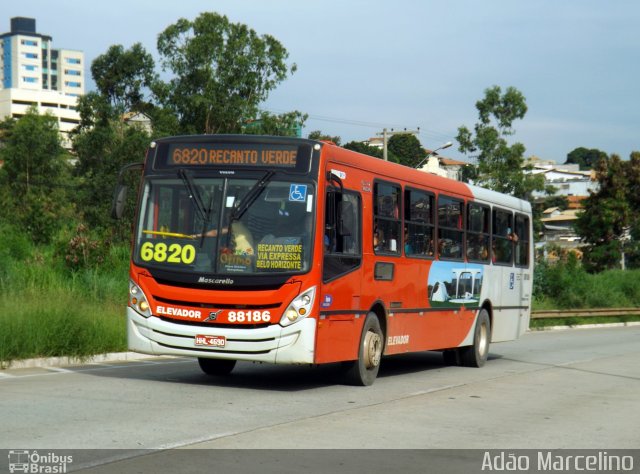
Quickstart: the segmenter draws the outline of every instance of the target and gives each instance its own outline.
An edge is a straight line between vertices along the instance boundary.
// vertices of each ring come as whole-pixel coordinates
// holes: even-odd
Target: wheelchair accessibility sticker
[[[289,201],[298,202],[303,202],[306,200],[307,190],[307,185],[297,184],[291,184],[289,194]]]

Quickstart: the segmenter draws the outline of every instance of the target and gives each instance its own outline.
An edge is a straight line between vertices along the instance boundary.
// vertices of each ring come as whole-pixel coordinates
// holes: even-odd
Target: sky
[[[342,143],[374,137],[384,128],[398,130],[420,130],[418,137],[424,148],[434,149],[451,140],[455,143],[442,156],[470,161],[474,158],[460,153],[455,138],[459,125],[472,129],[478,119],[475,104],[489,86],[516,87],[526,98],[528,113],[514,124],[515,135],[509,139],[525,145],[525,155],[563,163],[568,153],[578,147],[595,148],[627,158],[632,151],[640,149],[640,5],[637,0],[536,0],[527,2],[510,0],[257,0],[120,0],[98,1],[76,0],[0,0],[0,33],[9,32],[12,16],[35,17],[37,32],[52,36],[54,48],[84,50],[87,76],[91,62],[115,43],[128,48],[138,41],[157,58],[156,36],[180,18],[192,20],[205,10],[224,14],[233,22],[246,24],[258,33],[275,36],[289,52],[289,62],[297,64],[297,71],[273,91],[262,108],[274,113],[297,110],[309,115],[303,134],[316,130],[342,139]]]

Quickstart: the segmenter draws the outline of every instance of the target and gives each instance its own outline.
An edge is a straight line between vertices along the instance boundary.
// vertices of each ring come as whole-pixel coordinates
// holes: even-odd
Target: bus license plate
[[[226,338],[224,336],[195,335],[195,346],[221,347],[225,347],[226,343]]]

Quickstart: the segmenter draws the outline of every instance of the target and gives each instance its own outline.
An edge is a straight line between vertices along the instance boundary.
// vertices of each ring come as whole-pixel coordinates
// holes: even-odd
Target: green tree
[[[381,159],[383,158],[383,150],[380,148],[368,145],[361,142],[356,141],[352,141],[345,144],[344,148]],[[393,162],[397,162],[400,160],[392,152],[388,152],[388,159]]]
[[[585,267],[588,271],[595,272],[618,267],[621,259],[622,237],[630,222],[631,210],[628,199],[629,182],[627,175],[627,164],[616,155],[599,160],[595,168],[596,176],[599,186],[597,192],[592,192],[584,202],[584,212],[580,213],[576,225],[576,231],[588,245],[585,249],[583,260]]]
[[[517,197],[527,198],[534,190],[544,190],[544,180],[542,176],[525,173],[524,158],[525,147],[520,143],[509,144],[506,138],[514,135],[513,122],[524,117],[527,111],[525,98],[521,92],[510,86],[503,94],[500,86],[494,86],[485,90],[485,97],[475,104],[480,118],[472,133],[466,126],[459,127],[457,138],[460,152],[474,155],[477,160],[477,183],[503,193],[511,194]]]
[[[565,164],[578,164],[580,170],[588,170],[594,168],[598,161],[602,159],[607,159],[607,154],[601,150],[595,149],[589,149],[582,147],[578,147],[569,153],[565,162]]]
[[[397,158],[397,162],[409,167],[414,168],[426,157],[426,152],[415,135],[410,133],[393,134],[388,142],[388,151]]]
[[[478,182],[478,168],[474,165],[469,163],[462,167],[461,172],[460,181],[471,184]]]
[[[299,136],[302,128],[308,116],[298,111],[289,112],[281,114],[272,114],[266,111],[261,111],[255,120],[251,120],[244,124],[241,131],[246,134],[282,136]]]
[[[94,127],[81,130],[74,139],[74,149],[77,155],[76,174],[80,180],[81,186],[75,196],[78,207],[81,211],[81,218],[89,227],[90,231],[99,231],[117,241],[127,240],[132,222],[134,199],[128,199],[129,208],[125,219],[115,222],[111,219],[110,214],[113,192],[116,185],[119,171],[124,164],[143,161],[146,149],[150,141],[150,135],[136,127],[129,126],[118,120],[104,121]],[[130,174],[128,178],[133,190],[137,185],[134,175]]]
[[[319,130],[314,130],[316,131],[313,131],[308,134],[308,138],[314,140],[325,140],[330,141],[334,143],[339,146],[341,145],[341,137],[339,136],[333,136],[326,134]]]
[[[50,115],[39,115],[34,106],[21,119],[4,123],[4,145],[0,150],[0,159],[3,163],[0,178],[9,193],[3,196],[3,213],[27,231],[33,241],[37,243],[47,243],[61,226],[65,216],[70,212],[65,193],[69,184],[69,173],[68,156],[62,147],[56,118]]]
[[[627,257],[627,266],[631,268],[640,268],[640,220],[636,217],[640,215],[640,151],[635,151],[630,154],[630,160],[626,163],[627,171],[626,175],[628,183],[627,188],[627,199],[631,213],[629,234],[630,240],[626,244],[624,249]]]
[[[113,45],[103,54],[99,56],[92,62],[91,73],[99,93],[109,102],[118,113],[133,110],[144,110],[144,90],[150,88],[157,77],[154,72],[155,64],[153,58],[143,47],[140,43],[136,43],[130,49],[125,50],[122,45]]]
[[[230,22],[227,17],[210,12],[200,14],[193,22],[183,18],[164,30],[159,36],[157,45],[163,69],[172,73],[173,77],[167,82],[157,81],[153,89],[160,104],[176,113],[183,133],[236,133],[241,131],[243,123],[258,116],[258,106],[280,82],[296,69],[295,64],[287,66],[288,53],[282,44],[270,35],[259,36],[255,31],[242,24]]]
[[[154,136],[167,136],[181,133],[181,128],[176,115],[172,109],[159,106],[157,97],[152,93],[155,88],[162,90],[162,85],[158,80],[157,75],[154,71],[155,65],[153,57],[137,42],[127,51],[120,45],[113,45],[104,54],[97,57],[91,65],[91,73],[97,87],[97,92],[91,92],[80,98],[78,108],[82,117],[80,130],[85,130],[95,126],[98,121],[103,126],[113,120],[122,120],[122,113],[129,111],[144,112],[151,120]]]

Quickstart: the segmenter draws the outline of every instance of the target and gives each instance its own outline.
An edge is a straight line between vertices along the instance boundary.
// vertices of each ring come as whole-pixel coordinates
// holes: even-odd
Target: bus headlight
[[[280,321],[280,326],[288,326],[308,316],[311,312],[315,297],[316,287],[314,286],[297,296],[290,304],[285,311]]]
[[[150,317],[151,315],[150,307],[148,303],[147,299],[144,293],[137,284],[130,280],[129,289],[129,306],[144,317]]]

